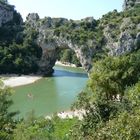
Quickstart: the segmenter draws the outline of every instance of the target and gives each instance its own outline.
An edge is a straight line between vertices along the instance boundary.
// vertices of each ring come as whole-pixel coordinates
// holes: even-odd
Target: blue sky
[[[28,13],[32,13],[33,12],[38,13],[41,18],[49,16],[52,17],[64,17],[70,19],[76,19],[74,20],[81,19],[87,17],[92,16],[96,19],[100,18],[104,14],[115,9],[116,9],[119,11],[123,10],[122,9],[122,5],[124,0],[8,0],[9,3],[15,5],[17,11],[21,13],[22,17],[25,19]]]

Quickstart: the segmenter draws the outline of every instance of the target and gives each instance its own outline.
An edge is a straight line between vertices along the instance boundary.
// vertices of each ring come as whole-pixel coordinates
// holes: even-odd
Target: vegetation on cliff
[[[47,17],[43,19],[39,19],[35,22],[34,18],[30,17],[29,23],[32,28],[33,25],[36,30],[41,30],[42,33],[43,31],[43,36],[40,32],[40,37],[43,42],[43,38],[45,38],[44,42],[46,42],[46,46],[49,44],[53,44],[54,42],[54,47],[57,43],[59,47],[60,43],[61,44],[65,45],[57,48],[63,49],[61,48],[69,47],[76,52],[79,56],[83,55],[83,59],[81,58],[80,62],[82,64],[81,60],[92,58],[95,61],[105,57],[107,54],[116,55],[120,55],[131,52],[132,51],[138,48],[139,48],[140,41],[139,36],[140,27],[139,22],[140,18],[139,14],[140,10],[139,5],[136,5],[133,9],[124,11],[122,12],[117,12],[117,10],[115,10],[104,15],[101,19],[97,20],[96,21],[93,17],[89,17],[77,21],[58,18],[53,18]],[[61,56],[66,55],[66,51],[62,51]],[[68,62],[71,62],[70,58]],[[78,54],[79,50],[80,54]],[[89,65],[88,62],[87,65]]]
[[[83,52],[87,53],[86,50],[87,50],[87,46],[92,48],[94,51],[93,50],[94,55],[92,56],[94,60],[98,60],[105,57],[104,56],[112,49],[111,47],[115,44],[112,44],[116,42],[119,44],[123,38],[120,37],[122,33],[128,32],[128,36],[130,33],[130,38],[131,36],[133,41],[134,39],[135,41],[137,33],[140,32],[139,22],[140,20],[140,16],[139,14],[140,10],[139,5],[138,5],[133,8],[133,9],[122,12],[117,12],[117,10],[115,10],[104,15],[101,19],[97,20],[91,18],[87,18],[80,21],[70,21],[65,24],[55,28],[54,34],[60,37],[63,36],[79,45],[79,46],[82,45]],[[140,46],[139,47],[140,41],[135,48],[139,48]],[[121,55],[122,50],[119,51],[121,52],[116,55]],[[88,43],[88,42],[93,41],[93,43],[92,44]],[[133,50],[135,47],[132,45]],[[127,36],[126,39],[127,41]]]
[[[57,54],[53,54],[58,50],[54,50],[54,52],[47,55],[47,54],[41,57],[42,54],[40,45],[44,40],[50,46],[55,49],[59,49],[65,48],[65,45],[70,46],[73,51],[67,50],[62,50],[58,57],[59,60],[75,63],[78,66],[83,63],[85,67],[89,70],[91,67],[92,60],[95,61],[99,60],[103,58],[109,54],[114,55],[121,55],[125,53],[128,53],[140,47],[140,38],[138,33],[140,32],[140,27],[139,23],[140,17],[139,13],[140,11],[139,5],[136,5],[133,9],[118,13],[116,10],[105,15],[99,20],[95,20],[94,18],[90,17],[77,21],[60,18],[49,18],[39,19],[39,17],[34,15],[31,19],[27,19],[26,23],[23,23],[20,14],[13,10],[13,20],[7,23],[3,24],[0,28],[0,73],[27,73],[38,72],[40,65],[40,60],[42,61],[44,66],[45,60],[51,60],[55,61],[56,58],[53,60],[52,56]],[[64,46],[60,46],[57,48],[56,43],[57,42],[61,43],[58,39],[62,41],[61,44],[65,43]],[[80,62],[77,60],[76,55],[80,58]],[[75,51],[78,54],[73,55]],[[46,62],[47,64],[52,62]],[[52,58],[48,58],[49,56]]]

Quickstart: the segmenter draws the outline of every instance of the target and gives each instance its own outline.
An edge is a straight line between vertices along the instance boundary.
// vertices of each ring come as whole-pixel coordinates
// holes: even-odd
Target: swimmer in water
[[[30,98],[33,98],[33,96],[30,92],[27,96]]]

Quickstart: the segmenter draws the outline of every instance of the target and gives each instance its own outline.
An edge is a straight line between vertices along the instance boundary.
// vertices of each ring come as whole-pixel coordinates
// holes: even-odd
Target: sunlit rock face
[[[140,47],[140,22],[134,22],[131,17],[121,17],[121,22],[120,20],[119,24],[114,23],[114,24],[110,23],[103,25],[102,24],[102,18],[98,24],[99,25],[95,27],[99,29],[99,30],[90,31],[88,27],[81,34],[80,30],[83,30],[80,25],[86,22],[89,28],[89,25],[95,25],[97,21],[90,17],[80,20],[71,22],[70,20],[63,18],[55,18],[47,17],[43,19],[40,19],[37,13],[33,13],[28,15],[26,23],[29,28],[33,28],[34,29],[38,32],[38,36],[36,41],[38,45],[42,48],[42,56],[40,61],[39,62],[39,66],[40,72],[47,74],[49,74],[53,72],[53,66],[54,66],[57,59],[57,56],[60,50],[66,49],[69,48],[73,50],[76,54],[78,59],[79,59],[82,66],[87,72],[92,68],[93,60],[94,56],[96,56],[103,50],[107,50],[106,52],[102,52],[106,55],[117,56],[132,52]],[[77,40],[81,39],[80,37],[83,35],[87,34],[88,31],[94,34],[90,37],[85,37],[88,38],[81,43],[74,41],[76,40],[75,38],[79,38]],[[70,32],[67,29],[64,33],[63,31],[68,25],[71,25]],[[70,35],[74,35],[74,37],[73,41],[69,36],[72,36]],[[55,35],[57,34],[57,29],[62,29],[60,30],[59,31],[59,35]],[[78,32],[75,36],[73,30]],[[102,38],[102,45],[99,39],[99,38]],[[94,37],[97,36],[101,36],[97,38]],[[137,2],[138,3],[140,1],[135,1],[135,3]],[[99,35],[99,31],[101,32]],[[93,26],[92,29],[94,28]]]
[[[115,39],[111,36],[111,32],[109,31],[113,30],[114,27],[109,25],[106,26],[106,28],[104,28],[104,34],[106,41],[106,47],[109,51],[108,54],[112,56],[117,56],[132,52],[133,51],[140,48],[137,47],[139,47],[140,37],[139,26],[140,22],[139,24],[133,23],[133,21],[129,17],[127,18],[123,18],[123,20],[121,24],[120,25],[119,29],[120,33],[115,37],[118,39],[114,40]],[[135,34],[132,34],[135,28],[135,31],[136,29]]]
[[[54,31],[55,27],[65,24],[69,21],[68,20],[64,18],[52,18],[48,17],[44,19],[40,20],[38,15],[37,13],[33,13],[28,15],[26,23],[30,26],[38,31],[38,34],[37,43],[42,49],[42,55],[41,59],[39,63],[40,71],[47,74],[53,72],[53,69],[52,69],[55,64],[59,50],[70,48],[70,49],[74,50],[81,63],[83,67],[87,72],[91,67],[93,51],[92,49],[88,47],[88,43],[92,43],[94,42],[89,42],[88,41],[87,46],[83,45],[78,45],[71,40],[68,40],[65,36],[61,36],[59,37],[55,35],[54,36]],[[84,49],[85,47],[86,49],[86,50]]]

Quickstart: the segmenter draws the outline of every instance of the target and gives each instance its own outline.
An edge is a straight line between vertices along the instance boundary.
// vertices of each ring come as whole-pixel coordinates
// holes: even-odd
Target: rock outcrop
[[[125,10],[133,8],[134,6],[140,4],[140,0],[124,0],[123,9]]]
[[[80,46],[71,40],[68,40],[65,36],[61,36],[59,37],[55,35],[54,36],[55,27],[57,27],[63,25],[64,25],[69,22],[67,19],[63,18],[53,18],[47,17],[44,19],[40,20],[38,15],[37,13],[33,13],[28,15],[26,23],[27,24],[32,28],[36,29],[37,30],[39,34],[38,35],[37,43],[42,49],[42,57],[39,63],[40,71],[45,74],[49,74],[53,72],[53,69],[52,69],[55,64],[57,58],[58,52],[61,49],[66,49],[70,48],[70,49],[74,50],[81,63],[83,67],[87,71],[91,68],[92,58],[93,53],[93,49],[89,48],[89,46],[90,45],[86,44]],[[88,18],[84,20],[92,20]],[[86,48],[86,53],[85,51],[83,48]],[[91,41],[90,44],[92,43]]]
[[[118,37],[115,41],[114,39],[111,35],[111,32],[109,31],[113,30],[113,27],[112,27],[108,25],[104,30],[104,35],[106,39],[106,47],[109,51],[109,55],[113,56],[117,56],[122,55],[126,53],[132,52],[134,50],[138,49],[138,45],[135,44],[138,44],[139,40],[140,31],[139,33],[137,28],[136,31],[138,31],[134,34],[133,35],[134,29],[138,26],[140,25],[138,24],[134,24],[130,18],[124,18],[122,23],[121,24],[119,28],[120,34],[116,37]]]
[[[81,20],[76,21],[70,20],[63,18],[55,18],[47,17],[43,19],[40,19],[37,13],[33,13],[28,15],[26,23],[29,27],[34,29],[38,32],[38,36],[36,41],[38,45],[42,48],[42,55],[41,59],[39,63],[40,71],[46,74],[53,72],[53,67],[57,58],[57,53],[58,55],[59,50],[70,48],[76,53],[77,57],[85,70],[88,71],[91,69],[94,56],[103,50],[108,49],[108,55],[116,56],[131,52],[132,51],[138,49],[140,42],[140,25],[138,11],[137,7],[137,13],[135,13],[135,20],[129,12],[129,16],[124,16],[123,13],[120,14],[119,15],[115,9],[112,13],[107,13],[109,14],[98,21],[96,21],[93,17],[89,17]],[[136,5],[140,5],[140,0],[125,0],[124,5],[124,10],[130,9]],[[115,19],[111,19],[111,15],[112,17],[117,16],[118,24]],[[105,23],[108,22],[108,24]]]
[[[2,25],[3,24],[13,19],[14,7],[14,6],[9,5],[2,2],[0,2],[0,28]]]
[[[131,52],[132,51],[138,49],[140,40],[139,23],[138,24],[132,21],[132,19],[128,17],[124,18],[120,17],[122,18],[119,24],[108,24],[102,27],[103,28],[98,31],[103,33],[99,36],[102,36],[101,42],[104,42],[101,44],[92,34],[92,37],[88,38],[83,42],[82,43],[78,43],[70,38],[69,35],[74,34],[76,33],[74,32],[70,32],[68,33],[63,31],[67,25],[71,25],[74,31],[81,31],[81,24],[84,24],[84,28],[89,28],[89,29],[84,30],[89,33],[87,30],[89,30],[91,25],[92,26],[91,31],[94,35],[94,31],[92,31],[96,22],[92,17],[90,17],[77,21],[72,21],[72,22],[64,18],[53,18],[47,17],[43,19],[40,19],[37,13],[33,13],[28,15],[26,23],[27,24],[38,32],[38,36],[36,41],[38,45],[42,48],[42,56],[40,61],[39,62],[40,72],[47,74],[53,72],[53,67],[57,58],[57,55],[61,49],[65,49],[69,48],[75,51],[77,57],[85,70],[88,71],[91,69],[94,55],[96,55],[98,51],[100,46],[103,48],[108,50],[108,54],[114,56],[116,56]],[[62,27],[63,29],[59,31],[59,35],[55,35],[57,34],[55,32],[57,27]],[[76,38],[83,35],[81,32],[74,36]],[[101,25],[102,26],[99,22],[98,29]],[[95,33],[96,37],[99,33]],[[111,34],[115,31],[114,35]],[[98,30],[96,28],[95,32]]]

